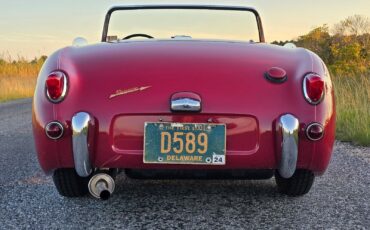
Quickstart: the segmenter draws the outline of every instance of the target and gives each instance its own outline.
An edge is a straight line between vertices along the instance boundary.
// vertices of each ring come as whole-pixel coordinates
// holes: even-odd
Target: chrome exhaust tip
[[[115,188],[115,182],[113,178],[109,175],[105,173],[98,173],[93,176],[89,181],[88,186],[89,191],[92,196],[98,199],[106,200],[109,199]]]

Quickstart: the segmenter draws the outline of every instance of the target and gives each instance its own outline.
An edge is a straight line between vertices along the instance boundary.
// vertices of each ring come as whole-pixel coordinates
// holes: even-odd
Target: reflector
[[[60,138],[63,135],[64,129],[61,123],[57,122],[53,121],[55,122],[50,122],[45,128],[46,135],[51,139],[55,140]]]
[[[277,67],[271,67],[265,74],[265,78],[270,81],[274,83],[282,83],[286,81],[287,79],[287,74],[285,70],[281,68]]]
[[[306,131],[306,135],[308,138],[309,139],[315,141],[319,140],[323,137],[324,131],[324,129],[322,125],[318,123],[311,123],[311,124],[307,126]]]

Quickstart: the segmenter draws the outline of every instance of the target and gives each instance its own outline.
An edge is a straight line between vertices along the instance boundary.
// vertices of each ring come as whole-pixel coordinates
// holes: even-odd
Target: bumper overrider
[[[89,144],[89,130],[93,122],[93,118],[88,113],[84,112],[79,112],[74,115],[72,119],[72,138],[73,154],[75,169],[78,175],[82,177],[87,177],[93,172],[90,159]]]
[[[296,169],[298,156],[298,144],[299,136],[298,138],[299,126],[299,122],[297,118],[290,114],[285,114],[278,119],[276,130],[277,131],[276,140],[276,148],[278,152],[278,159],[280,159],[278,170],[279,174],[284,178],[288,178],[292,177]]]
[[[89,137],[89,133],[94,126],[94,121],[93,117],[89,114],[85,112],[79,112],[73,116],[72,121],[72,135],[73,155],[76,173],[81,177],[90,177],[88,184],[88,188],[91,195],[96,198],[104,200],[108,199],[114,191],[115,187],[115,182],[111,175],[118,173],[115,171],[98,171],[93,174],[93,170],[90,157],[91,156],[90,147],[91,137]]]

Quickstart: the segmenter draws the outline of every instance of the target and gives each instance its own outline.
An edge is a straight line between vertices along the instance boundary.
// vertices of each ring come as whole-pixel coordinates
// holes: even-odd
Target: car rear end
[[[260,44],[221,42],[189,41],[176,41],[146,42],[142,41],[137,43],[105,44],[82,48],[68,48],[58,53],[59,68],[52,68],[48,71],[55,74],[55,69],[59,69],[66,77],[65,87],[68,88],[62,101],[51,101],[46,91],[40,88],[37,101],[43,101],[34,105],[34,111],[45,111],[41,114],[34,112],[35,136],[43,140],[36,142],[40,159],[44,170],[49,171],[59,168],[76,168],[83,175],[89,175],[94,168],[147,169],[251,169],[272,170],[288,167],[288,174],[299,168],[309,169],[318,174],[324,173],[329,161],[334,131],[334,114],[332,92],[329,75],[325,71],[324,65],[319,61],[314,61],[312,54],[302,49],[290,49]],[[306,77],[313,72],[322,79],[325,84],[324,95],[318,104],[309,103],[307,96]],[[293,122],[292,135],[297,135],[297,139],[291,144],[297,148],[296,159],[290,156],[284,158],[284,124]],[[220,127],[216,133],[206,132],[212,142],[206,144],[208,149],[222,141],[213,152],[203,153],[206,138],[198,136],[201,132],[189,134],[198,125],[204,130]],[[63,126],[63,135],[56,140],[42,134],[49,123],[58,121]],[[307,136],[309,126],[316,123],[320,125],[323,136],[315,140]],[[193,105],[188,101],[174,109],[177,99],[188,99],[200,102],[197,110],[188,109]],[[265,75],[269,74],[278,79],[279,69],[286,78],[283,82],[274,82]],[[205,161],[213,154],[223,156],[223,162]],[[45,87],[47,80],[54,76],[49,75],[39,79],[39,87]],[[146,153],[158,158],[145,163],[145,148],[149,149]],[[169,132],[161,138],[160,124]],[[188,156],[197,156],[197,162],[183,157]],[[148,133],[147,125],[158,125]],[[161,162],[161,156],[169,157],[167,162]],[[153,140],[157,143],[154,147],[148,143]],[[199,160],[202,155],[208,157]],[[91,56],[92,49],[96,55]],[[285,159],[286,165],[281,165]]]

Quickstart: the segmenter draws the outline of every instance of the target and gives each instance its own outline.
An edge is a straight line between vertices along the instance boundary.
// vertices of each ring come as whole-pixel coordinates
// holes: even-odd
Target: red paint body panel
[[[134,150],[138,150],[142,151],[144,145],[143,141],[144,135],[144,131],[143,126],[145,122],[158,122],[160,119],[166,122],[185,123],[206,123],[211,119],[213,123],[217,123],[226,124],[227,131],[227,149],[231,152],[241,152],[248,155],[256,152],[259,146],[259,134],[257,121],[254,117],[219,115],[195,114],[177,114],[175,115],[152,115],[138,116],[136,115],[120,116],[113,120],[111,133],[113,137],[113,149],[118,153],[125,153]]]
[[[87,112],[95,118],[94,139],[92,146],[92,163],[94,167],[126,168],[196,168],[207,169],[216,168],[277,169],[279,162],[279,152],[275,146],[275,122],[282,114],[291,113],[300,121],[298,167],[312,170],[317,174],[322,174],[328,166],[334,141],[335,123],[335,112],[333,90],[331,80],[321,59],[314,54],[301,48],[289,49],[273,45],[218,41],[153,41],[131,41],[111,44],[105,43],[78,48],[70,47],[61,50],[49,57],[39,76],[33,104],[33,124],[35,141],[40,163],[43,169],[48,173],[58,168],[74,167],[70,124],[72,116],[79,111]],[[214,123],[227,123],[227,161],[225,166],[157,165],[144,164],[142,155],[144,122],[148,121],[207,122],[211,117]],[[58,104],[52,104],[45,97],[45,80],[48,74],[56,70],[63,70],[68,76],[69,88],[65,100]],[[314,72],[324,77],[326,85],[325,99],[317,106],[309,105],[303,96],[302,83],[305,73]],[[170,107],[170,98],[176,92],[194,92],[202,98],[202,111],[198,113],[172,113]],[[47,138],[44,132],[45,125],[52,120],[60,120],[65,126],[66,132],[60,140],[54,141]],[[318,122],[324,125],[325,131],[324,138],[316,142],[309,141],[305,136],[304,127],[312,122]],[[265,79],[264,74],[272,67],[279,67],[285,70],[288,77],[287,81],[281,84],[275,84]],[[145,90],[129,93],[109,99],[111,95],[121,90],[148,86]]]

